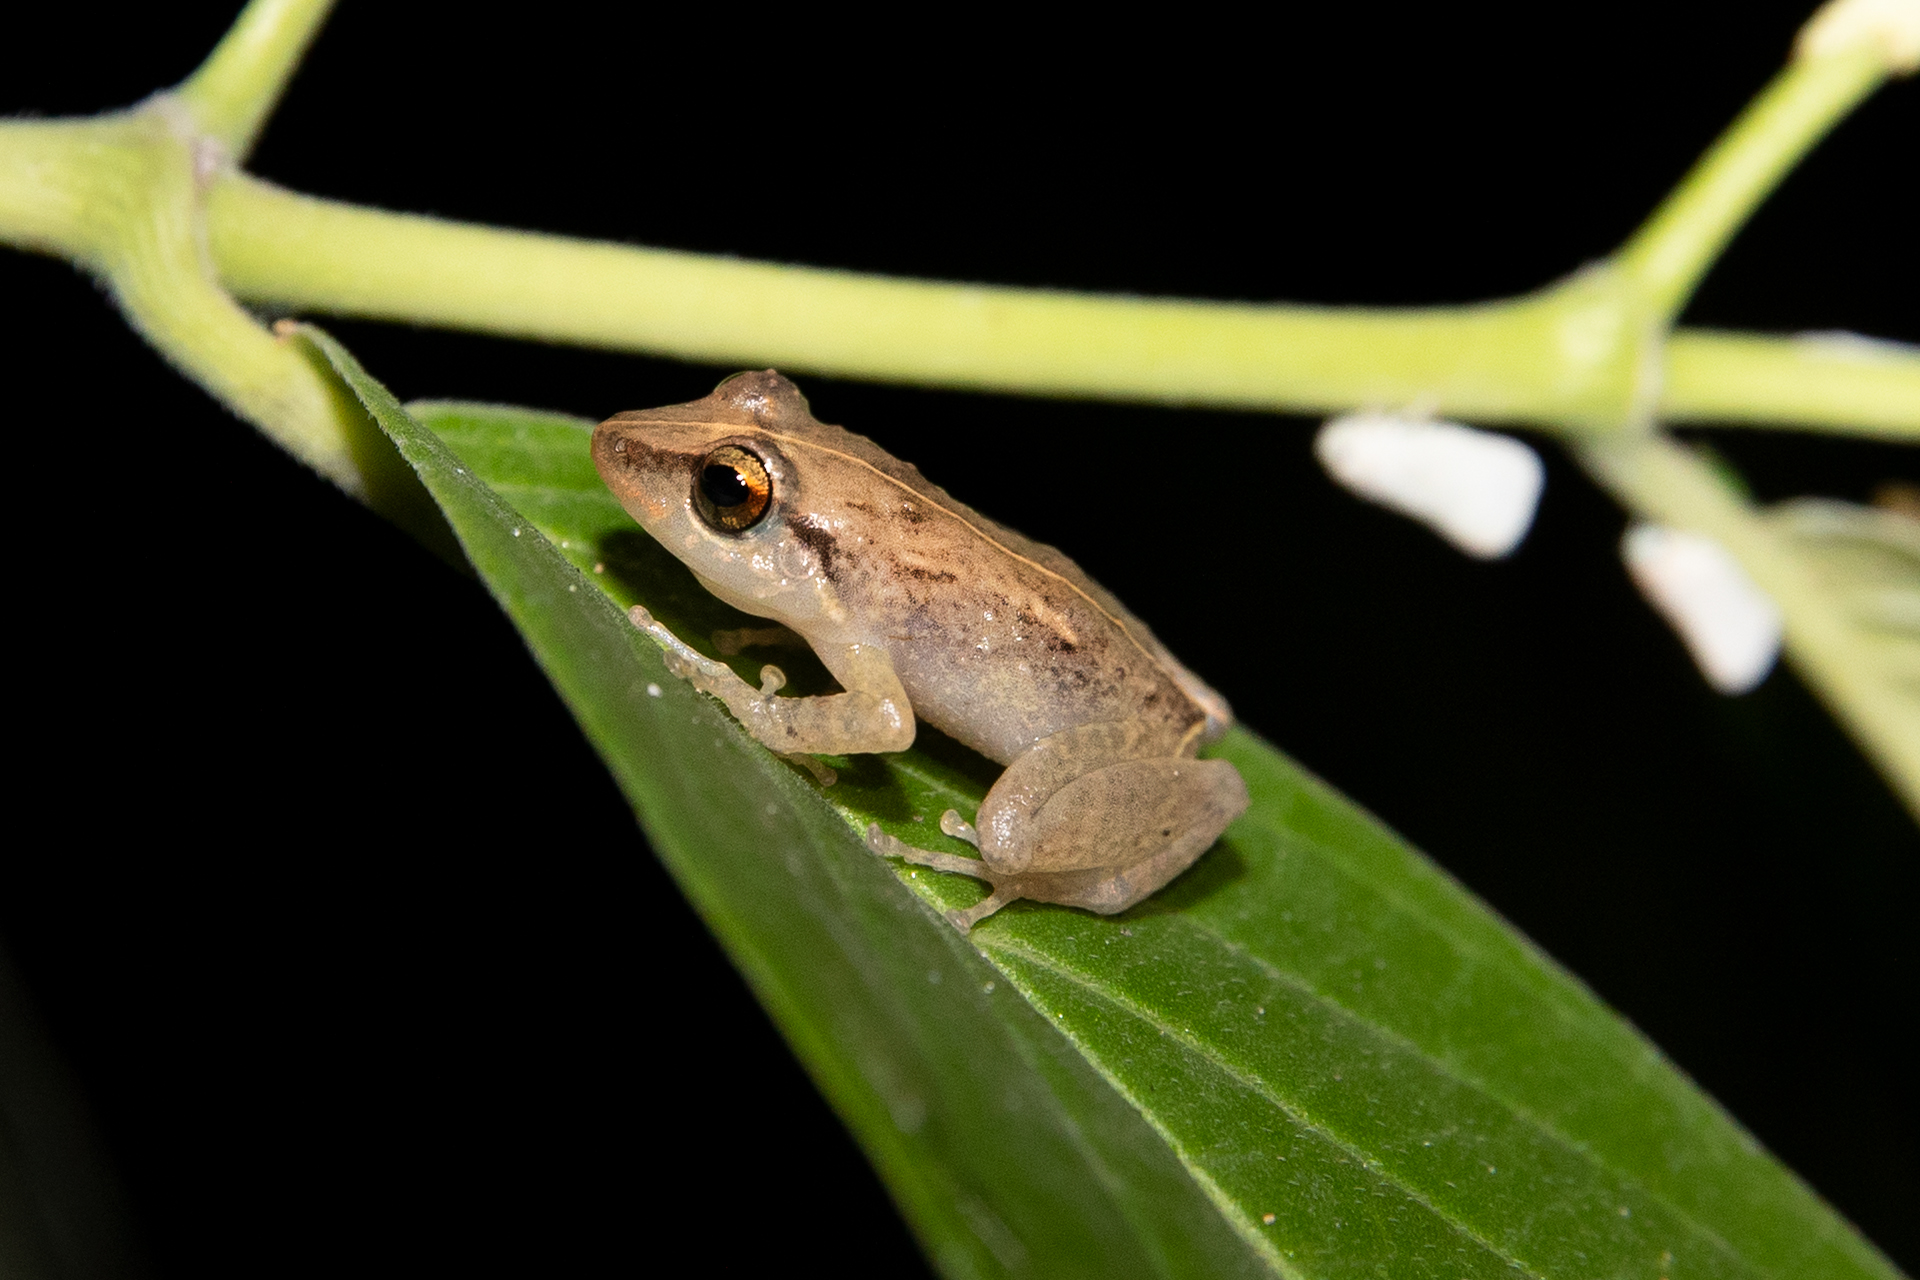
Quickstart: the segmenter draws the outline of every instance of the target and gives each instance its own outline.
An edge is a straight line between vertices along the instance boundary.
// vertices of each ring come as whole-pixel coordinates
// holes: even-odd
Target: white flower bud
[[[1717,541],[1696,533],[1643,523],[1632,526],[1622,538],[1621,553],[1630,574],[1644,596],[1678,633],[1705,677],[1720,692],[1731,695],[1747,692],[1762,682],[1777,660],[1782,636],[1782,616],[1776,604],[1752,582],[1738,562]]]
[[[1920,0],[1830,0],[1803,25],[1795,44],[1795,57],[1812,58],[1846,52],[1864,45],[1879,44],[1891,72],[1904,75],[1920,68]]]
[[[1364,412],[1332,418],[1321,429],[1314,444],[1317,458],[1336,481],[1360,496],[1421,521],[1466,553],[1481,558],[1499,558],[1515,549],[1531,526],[1544,481],[1544,467],[1536,453],[1522,441],[1449,422]]]

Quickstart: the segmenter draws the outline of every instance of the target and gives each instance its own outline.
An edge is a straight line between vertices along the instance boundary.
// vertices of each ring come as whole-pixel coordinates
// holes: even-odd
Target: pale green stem
[[[240,296],[312,312],[440,325],[494,334],[666,354],[715,363],[771,363],[790,369],[984,389],[1315,413],[1366,405],[1413,406],[1480,421],[1585,426],[1617,406],[1628,351],[1614,273],[1589,272],[1539,296],[1476,307],[1393,310],[1187,302],[905,280],[514,232],[319,200],[236,174],[215,185],[209,208],[210,243],[224,279]],[[1786,424],[1920,439],[1920,351],[1880,343],[1874,355],[1791,340],[1682,331],[1668,348],[1661,417]]]
[[[176,97],[185,105],[201,134],[221,144],[227,160],[237,164],[245,159],[330,9],[334,0],[252,0],[208,58],[178,90]]]
[[[1158,300],[904,280],[498,230],[318,200],[237,175],[217,185],[210,202],[209,239],[225,280],[242,297],[331,314],[424,322],[499,334],[661,353],[719,363],[754,362],[871,378],[1034,393],[1316,412],[1367,404],[1428,407],[1485,420],[1601,421],[1615,408],[1622,390],[1612,277],[1591,272],[1543,295],[1481,307],[1388,310]]]
[[[1705,534],[1726,549],[1782,611],[1787,655],[1901,794],[1914,814],[1920,817],[1920,738],[1908,704],[1901,698],[1888,696],[1883,673],[1861,660],[1845,607],[1824,588],[1803,557],[1796,555],[1775,528],[1718,477],[1711,466],[1687,447],[1661,435],[1594,440],[1580,447],[1579,456],[1589,472],[1629,508],[1648,520]]]
[[[1670,323],[1737,230],[1778,183],[1827,132],[1888,77],[1887,57],[1875,47],[1861,47],[1826,56],[1798,59],[1785,68],[1729,127],[1614,259],[1634,282],[1640,300],[1662,324]]]
[[[325,13],[325,0],[257,0],[179,96],[162,95],[141,112],[76,124],[0,123],[0,237],[63,254],[104,274],[136,325],[182,369],[350,491],[370,492],[354,424],[319,374],[297,363],[221,292],[222,279],[244,297],[299,308],[682,356],[984,389],[1319,413],[1366,405],[1415,408],[1488,422],[1526,422],[1585,435],[1619,428],[1653,410],[1671,419],[1801,420],[1920,437],[1920,357],[1902,348],[1874,356],[1721,335],[1679,336],[1666,365],[1647,325],[1645,281],[1669,288],[1873,75],[1854,52],[1808,60],[1776,84],[1627,250],[1628,270],[1602,265],[1534,296],[1472,307],[1390,310],[1156,300],[912,281],[572,240],[369,210],[288,193],[231,171],[220,150],[249,143]],[[1664,400],[1636,406],[1636,397],[1671,382]]]
[[[1697,420],[1709,414],[1757,423],[1799,417],[1811,424],[1920,437],[1915,353],[1901,350],[1846,371],[1832,353],[1754,339],[1679,337],[1668,360],[1644,295],[1725,234],[1770,182],[1877,73],[1858,52],[1806,60],[1773,86],[1626,251],[1627,268],[1600,266],[1533,296],[1480,306],[1390,310],[1158,300],[914,281],[589,242],[392,214],[296,195],[234,172],[205,148],[205,127],[236,146],[251,138],[325,11],[323,0],[257,0],[178,98],[159,98],[151,111],[174,122],[169,147],[187,146],[193,183],[181,187],[185,223],[200,214],[216,273],[199,264],[199,286],[285,307],[674,355],[718,363],[773,363],[793,369],[994,390],[1318,413],[1376,404],[1592,434],[1651,419]],[[323,415],[276,408],[263,388],[275,380],[219,372],[230,352],[187,355],[197,329],[167,330],[157,295],[73,240],[76,204],[43,218],[28,177],[0,183],[0,236],[72,255],[105,271],[143,329],[184,368],[349,488],[360,487]],[[0,125],[0,177],[47,161],[39,126]],[[56,163],[78,182],[88,159],[76,150]]]
[[[1786,338],[1686,329],[1673,333],[1666,346],[1660,417],[1667,422],[1699,422],[1824,431],[1908,441],[1920,440],[1920,348],[1845,334],[1809,334]]]
[[[303,346],[284,342],[267,331],[221,288],[204,250],[199,161],[202,151],[184,107],[164,94],[134,112],[75,122],[0,122],[0,234],[17,244],[59,254],[100,276],[133,326],[178,369],[310,466],[444,551],[447,544],[419,486],[352,398]]]

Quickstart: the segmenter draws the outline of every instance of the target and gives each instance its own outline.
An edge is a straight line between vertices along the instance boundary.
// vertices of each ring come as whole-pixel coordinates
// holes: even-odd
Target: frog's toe
[[[942,832],[951,838],[959,839],[978,848],[980,843],[978,832],[974,826],[961,817],[957,810],[949,809],[943,813],[939,824]]]
[[[951,910],[945,913],[949,922],[963,934],[967,934],[973,926],[1020,896],[1017,892],[997,887],[989,896],[968,910]]]
[[[778,757],[804,770],[823,788],[834,786],[838,780],[837,771],[811,754],[803,753],[776,753]]]
[[[866,842],[870,850],[882,857],[899,857],[911,864],[982,879],[986,878],[986,867],[982,860],[921,849],[908,845],[883,831],[877,824],[870,824],[866,836]]]

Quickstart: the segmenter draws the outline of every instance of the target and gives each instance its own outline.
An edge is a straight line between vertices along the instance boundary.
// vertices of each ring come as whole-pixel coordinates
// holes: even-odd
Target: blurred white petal
[[[1865,44],[1878,44],[1892,71],[1908,74],[1920,67],[1920,0],[1831,0],[1806,22],[1796,41],[1796,56],[1804,58],[1841,54]]]
[[[1736,560],[1716,541],[1695,533],[1645,523],[1632,526],[1623,537],[1620,552],[1637,587],[1681,637],[1705,677],[1720,693],[1741,694],[1757,686],[1773,667],[1780,649],[1782,630],[1781,610],[1751,580]]]
[[[1356,494],[1425,523],[1461,550],[1480,558],[1499,558],[1516,548],[1532,524],[1544,480],[1544,467],[1533,449],[1516,439],[1448,422],[1375,413],[1355,413],[1331,419],[1320,429],[1314,452],[1331,476]]]

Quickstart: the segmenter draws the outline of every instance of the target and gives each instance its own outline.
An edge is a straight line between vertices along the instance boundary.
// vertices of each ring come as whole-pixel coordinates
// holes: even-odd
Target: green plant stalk
[[[1664,326],[1671,322],[1741,225],[1802,157],[1840,120],[1889,78],[1887,54],[1875,45],[1863,45],[1825,56],[1796,58],[1766,87],[1704,155],[1614,258],[1633,281],[1640,303]]]
[[[305,52],[332,8],[332,0],[253,0],[198,70],[176,93],[203,133],[220,144],[229,163],[238,163],[247,156]]]
[[[1886,698],[1872,671],[1849,657],[1855,652],[1844,616],[1776,532],[1693,451],[1669,438],[1651,437],[1590,442],[1579,450],[1583,466],[1627,506],[1647,519],[1706,534],[1727,549],[1782,612],[1787,655],[1879,767],[1916,817],[1920,817],[1920,734],[1900,702]]]
[[[256,0],[185,87],[130,113],[81,123],[0,123],[0,239],[64,255],[103,275],[133,322],[181,369],[324,473],[364,497],[383,484],[381,451],[360,445],[357,423],[295,354],[282,351],[224,293],[282,306],[668,354],[723,363],[767,360],[796,369],[996,390],[1313,413],[1379,404],[1593,435],[1651,421],[1726,417],[1920,438],[1920,351],[1883,352],[1870,379],[1796,346],[1665,337],[1668,315],[1745,215],[1789,166],[1886,73],[1885,60],[1866,48],[1794,62],[1737,122],[1619,257],[1528,297],[1468,307],[1389,309],[1229,305],[912,281],[574,240],[369,210],[285,192],[232,170],[231,161],[251,143],[327,9],[326,0]],[[1792,390],[1782,408],[1751,390]]]
[[[1845,334],[1810,334],[1781,338],[1720,331],[1678,329],[1665,344],[1660,415],[1666,422],[1732,424],[1761,428],[1809,429],[1906,441],[1920,440],[1920,352],[1908,346]]]
[[[1604,306],[1605,282],[1590,276],[1538,297],[1474,307],[1399,310],[1222,304],[918,281],[577,240],[377,211],[288,192],[241,174],[217,183],[210,196],[208,237],[224,278],[238,295],[280,306],[377,319],[418,321],[503,335],[661,353],[719,363],[749,360],[800,370],[1005,391],[1261,408],[1330,408],[1436,400],[1453,410],[1502,419],[1604,409],[1608,396],[1582,352],[1569,361],[1555,328],[1570,313]]]
[[[303,346],[288,345],[271,334],[223,288],[205,245],[205,192],[251,145],[329,9],[331,0],[253,0],[181,92],[157,94],[136,108],[83,120],[0,122],[0,240],[65,258],[100,278],[134,328],[182,373],[323,475],[446,554],[454,550],[436,508],[360,407]]]
[[[1478,307],[1394,310],[1213,304],[907,281],[569,239],[377,211],[290,193],[237,173],[220,172],[207,194],[210,249],[219,275],[243,296],[316,310],[715,360],[759,359],[802,369],[996,389],[1302,412],[1330,412],[1360,404],[1413,404],[1483,421],[1559,425],[1572,397],[1556,351],[1596,329],[1608,351],[1607,277],[1586,276],[1534,298]],[[0,235],[17,245],[55,253],[107,276],[141,330],[188,374],[348,490],[360,492],[343,428],[329,426],[302,374],[261,346],[268,338],[224,298],[174,299],[172,319],[155,314],[162,291],[135,281],[152,254],[104,249],[138,223],[147,203],[173,202],[173,231],[184,241],[194,213],[191,144],[141,123],[144,113],[80,122],[0,123]],[[1845,344],[1680,330],[1666,346],[1659,413],[1664,419],[1808,427],[1920,440],[1920,352],[1893,344]],[[206,269],[172,273],[196,293]],[[198,322],[191,312],[225,313],[222,323]],[[145,188],[170,169],[164,188]]]
[[[209,240],[225,281],[243,298],[340,315],[431,323],[509,336],[654,352],[713,362],[769,361],[791,369],[981,389],[1303,412],[1335,411],[1361,405],[1414,406],[1486,422],[1522,422],[1586,434],[1646,416],[1692,422],[1709,416],[1920,438],[1920,351],[1884,351],[1863,379],[1858,358],[1777,340],[1682,334],[1663,350],[1668,322],[1741,222],[1800,156],[1888,74],[1878,50],[1864,48],[1790,64],[1729,129],[1616,259],[1532,296],[1471,307],[1390,309],[1218,304],[914,281],[584,241],[377,211],[299,195],[235,173],[214,186],[209,205]],[[1792,393],[1776,402],[1751,392],[1756,385]]]
[[[0,128],[0,192],[5,192],[0,221],[10,242],[65,257],[101,278],[132,325],[179,370],[301,459],[360,499],[377,503],[385,476],[376,460],[391,449],[366,435],[363,415],[302,352],[275,339],[220,286],[201,240],[201,151],[191,121],[177,100],[162,94],[133,111],[82,121],[10,122]]]
[[[1913,402],[1913,350],[1845,335],[1805,335],[1780,350],[1734,334],[1709,343],[1669,341],[1671,322],[1741,224],[1806,151],[1895,70],[1907,70],[1897,44],[1869,23],[1856,28],[1850,41],[1812,54],[1803,38],[1790,65],[1762,92],[1614,259],[1642,308],[1643,381],[1634,417],[1642,433],[1590,439],[1577,452],[1588,473],[1641,517],[1705,534],[1727,549],[1782,612],[1786,653],[1920,818],[1920,733],[1910,706],[1888,694],[1874,663],[1861,661],[1844,608],[1766,521],[1690,450],[1651,428],[1662,418],[1690,418],[1667,410],[1676,390],[1692,394],[1704,417],[1752,421],[1746,408],[1758,392],[1779,409],[1800,406],[1831,414],[1844,398],[1863,411],[1841,429],[1912,438],[1869,410]],[[1830,4],[1808,26],[1809,31],[1840,12]]]
[[[232,174],[209,193],[209,238],[224,280],[242,297],[287,307],[355,317],[423,322],[494,334],[664,354],[716,363],[755,361],[797,370],[990,390],[1311,413],[1368,405],[1413,406],[1484,422],[1513,422],[1587,433],[1619,419],[1635,377],[1622,274],[1596,269],[1528,298],[1469,307],[1386,309],[1209,303],[915,281],[501,230],[326,201]],[[1872,379],[1857,380],[1858,362],[1786,340],[1681,332],[1667,351],[1659,415],[1681,421],[1722,418],[1920,439],[1920,351],[1898,347],[1879,358]],[[1753,391],[1755,366],[1796,391],[1783,407]]]

